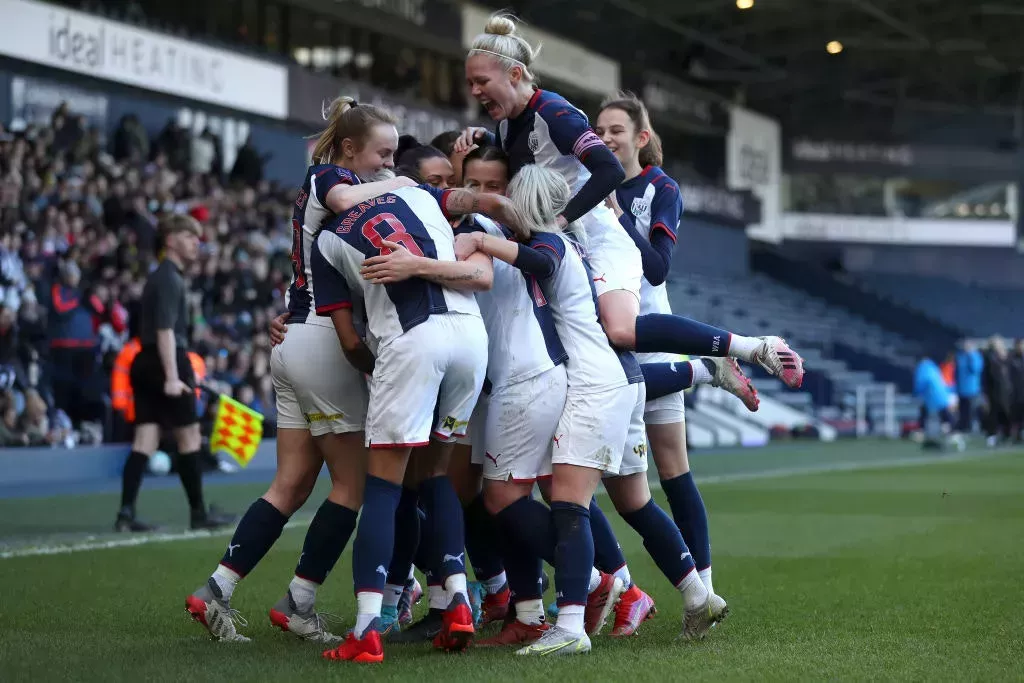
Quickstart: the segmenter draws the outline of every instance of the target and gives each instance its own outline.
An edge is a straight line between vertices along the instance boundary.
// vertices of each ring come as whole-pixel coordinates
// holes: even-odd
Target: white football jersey
[[[324,288],[329,286],[331,300],[341,301],[348,297],[351,306],[361,300],[367,320],[366,343],[376,355],[378,349],[435,314],[454,312],[480,317],[479,308],[472,294],[450,289],[419,278],[388,285],[371,284],[360,275],[363,260],[382,254],[382,240],[400,243],[413,254],[444,261],[455,261],[454,236],[450,225],[442,211],[444,192],[425,186],[415,188],[402,188],[362,203],[329,222],[317,237],[311,260],[314,274],[322,273],[318,280]],[[317,313],[326,314],[336,306],[317,306]]]
[[[487,379],[490,386],[496,388],[530,379],[566,361],[567,354],[558,337],[551,309],[544,296],[537,278],[495,258],[492,288],[488,291],[476,292],[476,296],[489,338],[489,350]],[[467,216],[455,230],[456,234],[480,231],[502,239],[511,238],[511,233],[484,215]]]
[[[611,346],[599,320],[596,295],[591,276],[577,244],[564,235],[552,233],[536,233],[527,246],[550,251],[558,259],[558,266],[553,276],[541,281],[542,292],[552,311],[558,335],[568,354],[567,373],[570,392],[586,393],[607,390],[628,384],[642,381],[642,374],[635,356],[630,352],[616,352]]]

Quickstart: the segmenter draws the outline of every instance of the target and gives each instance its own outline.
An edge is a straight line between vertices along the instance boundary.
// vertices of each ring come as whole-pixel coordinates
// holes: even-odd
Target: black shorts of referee
[[[168,396],[164,390],[166,379],[157,346],[143,346],[135,358],[130,369],[130,379],[135,403],[136,425],[156,424],[166,428],[176,429],[190,426],[198,423],[197,401],[195,393],[196,381],[191,362],[185,349],[176,348],[176,361],[178,372],[178,378],[191,390],[176,396]]]

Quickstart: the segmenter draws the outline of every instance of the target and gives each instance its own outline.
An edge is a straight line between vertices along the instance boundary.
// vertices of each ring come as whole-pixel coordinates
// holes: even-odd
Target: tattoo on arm
[[[466,190],[459,189],[450,191],[445,202],[445,209],[449,215],[465,215],[477,212],[479,209],[479,200],[476,193]]]
[[[484,273],[482,268],[477,267],[476,269],[471,272],[455,275],[439,275],[435,278],[440,281],[449,282],[469,281],[476,280],[482,277]]]

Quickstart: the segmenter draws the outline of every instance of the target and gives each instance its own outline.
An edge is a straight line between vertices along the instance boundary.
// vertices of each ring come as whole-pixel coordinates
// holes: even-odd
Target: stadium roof
[[[583,3],[572,0],[532,0],[522,10],[527,19],[568,36],[586,36],[585,43],[624,62],[654,67],[778,117],[792,129],[808,132],[841,129],[853,134],[878,136],[891,129],[894,118],[929,112],[952,115],[982,113],[1003,119],[1011,131],[1014,110],[1024,99],[1021,74],[1024,67],[1024,3],[1019,0],[646,0],[605,0]]]

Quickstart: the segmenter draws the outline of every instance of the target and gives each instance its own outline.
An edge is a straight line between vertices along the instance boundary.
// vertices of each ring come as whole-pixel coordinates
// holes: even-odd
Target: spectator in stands
[[[914,395],[922,401],[922,428],[925,434],[925,447],[941,447],[942,427],[953,423],[950,408],[955,404],[955,398],[944,380],[939,366],[929,356],[923,356],[919,361],[915,372],[914,387]]]
[[[1011,416],[1013,397],[1013,388],[1008,355],[1004,342],[999,336],[991,337],[984,359],[984,368],[982,378],[982,387],[987,403],[985,426],[988,446],[996,446],[1000,440],[1009,438],[1011,433]]]
[[[1013,403],[1012,420],[1015,432],[1015,438],[1018,443],[1024,441],[1024,339],[1016,339],[1013,352],[1010,356],[1011,377],[1014,399]]]
[[[238,149],[235,163],[230,175],[232,181],[240,183],[245,186],[254,187],[259,184],[263,177],[263,168],[269,156],[260,156],[254,146],[250,134],[242,146]]]
[[[984,367],[984,360],[982,354],[975,346],[973,342],[965,340],[956,355],[956,368],[955,372],[956,386],[959,402],[959,413],[958,430],[964,433],[971,433],[974,427],[974,423],[978,410],[978,399],[981,393],[982,374]]]
[[[258,180],[236,190],[222,187],[219,140],[207,130],[195,156],[190,134],[170,124],[160,144],[151,148],[149,136],[136,116],[124,116],[111,140],[113,157],[103,154],[101,132],[88,129],[76,113],[64,104],[54,113],[52,125],[32,125],[10,133],[0,126],[0,408],[9,407],[2,398],[7,379],[12,377],[11,426],[0,428],[0,443],[24,417],[27,392],[32,389],[44,402],[51,432],[61,432],[66,419],[60,408],[72,411],[77,427],[102,409],[101,394],[108,394],[115,357],[128,336],[123,334],[124,308],[140,298],[143,283],[156,257],[155,224],[168,213],[189,213],[203,224],[203,254],[194,271],[194,343],[207,356],[223,348],[229,355],[227,369],[234,381],[252,386],[255,400],[273,407],[273,395],[265,365],[267,320],[278,312],[290,271],[290,205],[294,197]],[[72,380],[87,365],[97,381],[92,385]],[[261,177],[263,160],[251,145],[249,151]],[[207,174],[208,139],[214,141],[214,160]],[[55,401],[52,381],[59,383],[59,400]],[[2,370],[11,362],[16,371]],[[38,410],[32,420],[39,428]]]
[[[0,424],[0,448],[9,448],[29,445],[29,437],[19,429],[19,419],[17,402],[12,392],[4,392],[0,397],[0,416],[2,420]]]

